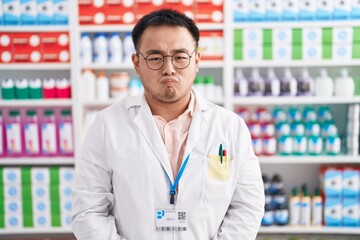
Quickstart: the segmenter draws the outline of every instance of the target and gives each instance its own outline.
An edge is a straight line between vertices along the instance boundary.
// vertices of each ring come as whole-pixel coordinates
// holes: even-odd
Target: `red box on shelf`
[[[164,8],[167,8],[174,9],[182,13],[183,13],[192,19],[194,19],[194,14],[195,10],[193,1],[172,0],[165,0],[165,3],[163,4]]]
[[[223,32],[221,31],[211,30],[213,31],[200,31],[199,51],[201,52],[201,59],[204,60],[223,60],[224,52],[223,46],[224,44]]]
[[[224,17],[223,0],[216,0],[218,1],[210,0],[196,0],[196,5],[195,18],[194,18],[197,23],[223,23],[224,19]]]
[[[12,38],[12,34],[10,33],[0,33],[0,63],[9,63],[13,61],[13,49]]]
[[[46,62],[69,62],[70,60],[69,43],[69,37],[68,33],[64,32],[52,32],[50,33],[44,33],[41,35],[41,39],[43,46],[43,61]]]
[[[158,10],[164,7],[163,2],[158,0],[135,0],[136,6],[136,11],[135,18],[136,22],[138,21],[145,15],[152,11],[157,10]]]
[[[107,4],[107,6],[105,10],[106,12],[106,24],[131,24],[135,23],[135,6],[133,5],[129,5],[129,7],[123,5]]]
[[[94,4],[80,4],[79,2],[79,19],[80,25],[99,24],[104,24],[106,20],[106,5],[102,5],[101,7],[94,6]]]
[[[42,59],[41,54],[42,50],[42,46],[39,33],[33,32],[35,33],[13,33],[12,37],[13,49],[13,61],[19,63],[19,62],[28,63],[34,63],[41,62]]]

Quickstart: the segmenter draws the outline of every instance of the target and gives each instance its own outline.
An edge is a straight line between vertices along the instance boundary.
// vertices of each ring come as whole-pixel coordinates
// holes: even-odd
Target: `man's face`
[[[144,87],[146,97],[158,102],[165,103],[174,103],[188,96],[191,87],[195,78],[200,58],[200,53],[194,51],[196,44],[194,39],[190,33],[186,28],[169,26],[157,26],[147,28],[142,35],[138,45],[138,50],[142,54],[134,54],[132,58],[135,70],[140,77]],[[157,70],[152,70],[147,66],[145,58],[154,53],[169,56],[179,52],[184,52],[192,55],[188,67],[184,69],[177,69],[172,63],[170,57],[165,57],[165,62],[162,67]]]

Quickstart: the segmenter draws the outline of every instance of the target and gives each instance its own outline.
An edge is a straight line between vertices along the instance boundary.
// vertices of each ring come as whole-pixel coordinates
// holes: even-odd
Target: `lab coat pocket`
[[[224,157],[221,162],[220,156],[213,155],[209,155],[207,158],[206,170],[204,176],[205,176],[203,190],[203,198],[205,202],[210,203],[214,203],[227,201],[231,198],[233,190],[231,177],[233,172],[232,165],[232,161],[230,156]]]

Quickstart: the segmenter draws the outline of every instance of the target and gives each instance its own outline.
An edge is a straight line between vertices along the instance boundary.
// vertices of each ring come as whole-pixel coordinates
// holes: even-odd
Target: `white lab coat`
[[[264,212],[264,191],[258,159],[253,152],[249,132],[243,120],[233,112],[220,107],[201,98],[196,94],[196,108],[189,131],[184,158],[190,153],[190,158],[179,183],[176,198],[176,207],[188,209],[188,230],[183,232],[179,231],[167,232],[156,231],[155,220],[155,208],[160,204],[169,204],[169,177],[174,184],[173,176],[167,151],[144,96],[129,97],[101,111],[90,128],[82,146],[80,156],[76,163],[75,178],[73,189],[73,210],[72,229],[78,240],[113,240],[117,239],[140,240],[208,240],[212,239],[251,240],[255,239]],[[208,173],[208,155],[218,155],[219,144],[223,144],[231,158],[231,178],[227,181],[210,179]]]

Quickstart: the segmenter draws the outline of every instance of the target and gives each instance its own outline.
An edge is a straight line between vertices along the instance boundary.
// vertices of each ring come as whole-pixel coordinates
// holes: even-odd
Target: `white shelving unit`
[[[98,101],[82,101],[79,95],[82,90],[79,81],[83,70],[87,69],[111,71],[116,70],[133,71],[133,64],[111,65],[113,64],[99,65],[94,64],[84,65],[79,60],[79,46],[81,33],[112,32],[131,32],[134,25],[109,25],[79,26],[78,6],[77,2],[69,7],[70,11],[69,26],[0,26],[0,32],[50,32],[67,31],[70,35],[71,63],[67,64],[54,63],[38,64],[0,64],[0,72],[28,72],[33,75],[46,72],[63,72],[68,74],[72,82],[72,100],[14,100],[8,101],[0,100],[0,107],[43,107],[47,106],[62,107],[71,107],[73,115],[75,153],[75,157],[37,158],[0,158],[0,166],[51,165],[73,165],[76,161],[84,133],[83,128],[85,115],[88,110],[95,109],[101,109],[112,104],[118,100]],[[359,21],[325,21],[303,22],[260,22],[233,23],[233,7],[231,1],[224,1],[225,20],[223,24],[198,24],[200,30],[222,30],[224,37],[224,61],[201,61],[200,70],[204,72],[221,71],[221,81],[223,88],[223,98],[215,102],[233,111],[237,106],[257,106],[318,105],[326,104],[341,108],[345,105],[360,103],[360,97],[333,97],[329,98],[307,97],[234,97],[233,93],[234,69],[238,68],[249,69],[255,67],[262,69],[288,67],[293,68],[310,67],[308,68],[321,67],[329,69],[343,67],[349,68],[360,74],[360,60],[351,60],[343,61],[329,60],[309,61],[305,60],[295,61],[273,61],[263,60],[254,62],[248,61],[236,61],[233,56],[234,48],[234,29],[257,28],[262,29],[271,28],[338,27],[344,26],[349,27],[360,26]],[[336,156],[309,156],[260,156],[259,159],[264,172],[279,172],[287,180],[286,184],[290,188],[295,184],[299,185],[305,180],[312,183],[311,187],[318,184],[319,166],[326,164],[360,164],[360,156],[350,156],[346,155]],[[261,227],[260,234],[346,234],[353,235],[360,234],[360,228],[292,227],[288,226],[282,227]],[[0,235],[32,234],[71,234],[70,229],[62,229],[50,228],[43,229],[0,230]]]

